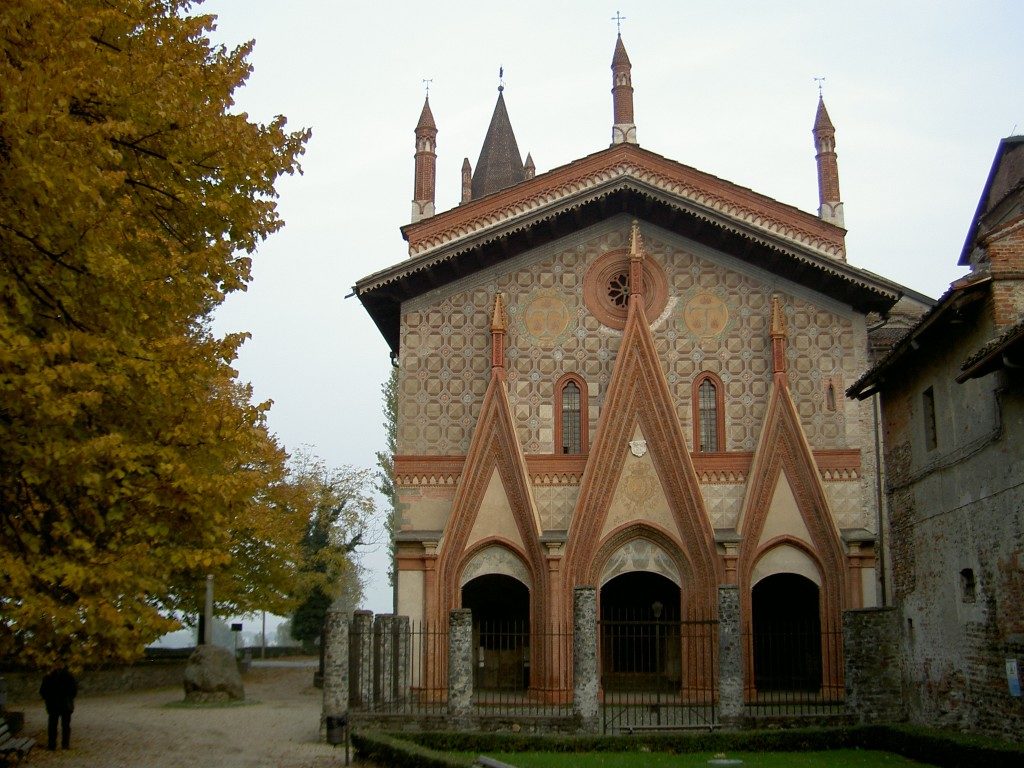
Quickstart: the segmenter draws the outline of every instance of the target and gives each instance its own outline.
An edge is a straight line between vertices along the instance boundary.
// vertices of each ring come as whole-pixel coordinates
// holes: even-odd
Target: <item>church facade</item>
[[[843,392],[870,367],[872,326],[909,292],[847,262],[833,127],[821,100],[814,122],[820,208],[814,215],[657,154],[638,145],[629,59],[620,36],[612,58],[612,142],[609,147],[543,173],[521,158],[501,90],[477,165],[463,164],[462,202],[448,211],[435,211],[434,186],[437,128],[427,100],[417,125],[412,222],[402,228],[409,258],[357,282],[355,291],[387,342],[398,370],[395,482],[400,518],[396,522],[397,614],[442,627],[452,609],[471,608],[475,622],[516,620],[525,639],[572,621],[573,589],[584,585],[596,589],[600,620],[715,618],[720,585],[737,586],[741,625],[750,633],[743,662],[749,690],[769,683],[768,666],[776,665],[757,637],[781,625],[837,626],[842,611],[879,604],[878,538],[881,503],[874,401],[847,400]],[[796,674],[820,689],[842,690],[841,648],[822,645]],[[646,665],[673,682],[686,678],[687,649],[670,647]],[[568,680],[572,669],[545,669],[537,658],[523,686]],[[604,652],[602,673],[644,671]]]

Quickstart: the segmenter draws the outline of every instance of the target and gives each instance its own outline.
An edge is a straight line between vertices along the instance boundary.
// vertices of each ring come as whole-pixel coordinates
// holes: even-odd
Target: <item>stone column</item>
[[[740,620],[739,591],[737,585],[720,585],[718,589],[718,603],[719,667],[718,671],[719,689],[719,719],[722,726],[728,728],[740,728],[743,716],[743,658]]]
[[[448,714],[452,725],[458,725],[460,721],[467,721],[471,712],[473,687],[472,648],[472,612],[468,609],[455,609],[450,612],[449,625],[448,682]]]
[[[374,699],[378,707],[387,707],[393,701],[395,688],[394,681],[394,614],[382,614],[376,616],[374,622]]]
[[[583,586],[574,588],[573,605],[573,676],[574,712],[581,730],[587,732],[597,732],[599,728],[598,671],[597,636],[596,591],[594,587]]]
[[[900,616],[895,608],[873,608],[844,611],[843,617],[846,701],[848,711],[861,723],[889,723],[901,720],[904,716],[899,649]]]
[[[395,677],[394,690],[396,701],[400,703],[408,699],[410,688],[413,682],[412,677],[412,666],[410,631],[410,620],[408,616],[395,616],[393,620],[394,636],[394,671]]]
[[[321,740],[326,739],[326,718],[347,716],[349,706],[349,619],[347,613],[331,607],[325,617],[323,697],[320,731]]]
[[[373,612],[365,610],[358,610],[353,613],[352,651],[352,662],[350,672],[350,684],[353,694],[353,705],[360,709],[371,710],[374,704],[373,691]]]

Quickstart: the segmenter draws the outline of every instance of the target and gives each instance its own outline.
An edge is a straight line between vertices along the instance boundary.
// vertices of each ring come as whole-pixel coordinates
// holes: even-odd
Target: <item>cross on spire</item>
[[[425,86],[425,93],[427,98],[429,98],[429,94],[430,86],[432,82],[432,79],[427,79],[425,78],[421,80]]]
[[[498,89],[501,93],[504,89],[503,66],[499,66],[499,85]]]
[[[817,82],[819,93],[819,97],[823,96],[822,95],[823,83],[825,80],[825,76],[820,76],[812,78]]]
[[[621,15],[621,13],[617,10],[615,16],[610,19],[617,22],[617,30],[620,37],[621,35],[621,22],[627,19],[627,17]]]

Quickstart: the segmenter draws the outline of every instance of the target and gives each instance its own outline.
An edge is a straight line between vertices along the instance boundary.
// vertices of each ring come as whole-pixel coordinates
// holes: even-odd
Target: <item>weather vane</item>
[[[503,91],[504,87],[503,70],[503,65],[499,69],[499,91]]]
[[[616,21],[617,25],[618,34],[621,35],[621,22],[627,18],[627,17],[621,15],[617,9],[615,16],[610,19]]]
[[[429,94],[430,86],[432,82],[432,79],[423,79],[422,81],[425,86],[426,97],[429,98]]]
[[[817,83],[819,91],[819,97],[823,96],[822,95],[822,91],[823,83],[825,79],[824,75],[819,77],[815,77],[813,78]]]

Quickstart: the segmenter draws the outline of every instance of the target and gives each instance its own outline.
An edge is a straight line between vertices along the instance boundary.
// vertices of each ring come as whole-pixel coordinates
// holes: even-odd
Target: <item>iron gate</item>
[[[601,668],[602,720],[604,733],[634,732],[642,730],[708,728],[717,724],[716,698],[718,623],[715,619],[659,620],[602,619],[599,623],[599,655]]]

